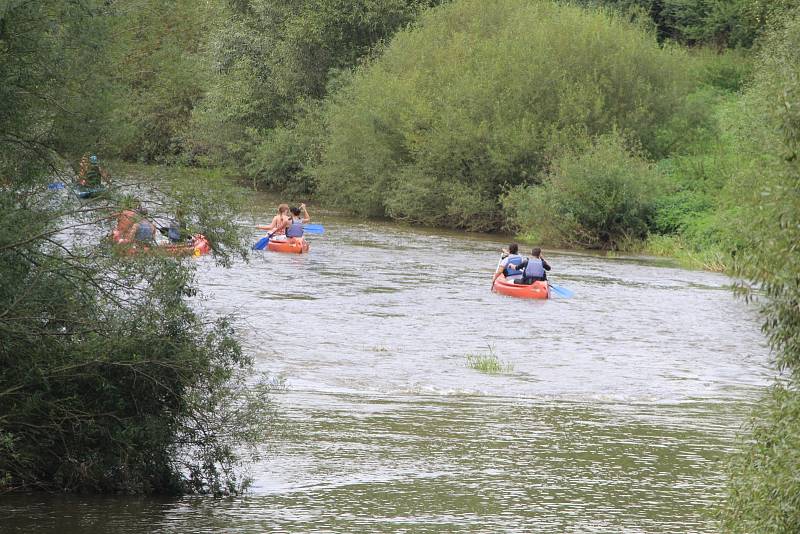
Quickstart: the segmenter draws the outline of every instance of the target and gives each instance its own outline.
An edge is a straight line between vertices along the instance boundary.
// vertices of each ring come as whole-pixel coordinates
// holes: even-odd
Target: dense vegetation
[[[744,94],[740,104],[737,137],[743,164],[737,167],[728,187],[740,198],[737,221],[744,222],[734,264],[734,272],[763,290],[766,302],[762,307],[765,331],[777,356],[777,365],[785,374],[767,395],[752,421],[753,436],[742,444],[743,450],[732,467],[729,502],[726,511],[726,525],[730,530],[740,532],[797,532],[800,528],[800,424],[800,251],[800,85],[800,9],[783,15],[767,38],[759,56],[759,65],[752,87]],[[746,296],[755,296],[751,287],[746,285],[741,288]]]
[[[512,229],[532,241],[553,245],[642,250],[685,257],[704,266],[738,274],[744,295],[764,298],[765,328],[786,378],[771,391],[733,468],[724,525],[735,532],[791,532],[799,530],[800,354],[798,303],[800,185],[799,3],[795,0],[585,0],[567,4],[535,0],[266,0],[12,1],[0,4],[0,418],[0,486],[120,491],[223,490],[234,487],[235,443],[257,441],[265,429],[252,418],[267,407],[258,389],[243,387],[249,365],[226,322],[210,321],[185,303],[194,290],[190,267],[161,257],[118,258],[97,243],[113,212],[132,200],[119,194],[88,205],[66,202],[45,185],[86,150],[130,161],[201,167],[192,183],[176,180],[168,169],[160,171],[159,190],[140,192],[166,215],[180,203],[197,207],[186,217],[209,234],[221,261],[241,252],[218,169],[232,169],[256,186],[320,200],[359,214],[476,230]]]
[[[264,442],[271,414],[264,387],[252,383],[250,358],[241,352],[229,320],[204,317],[186,299],[195,292],[191,264],[158,255],[121,256],[100,240],[113,224],[114,213],[132,202],[131,191],[151,207],[152,218],[174,214],[178,204],[186,207],[186,224],[209,234],[220,262],[241,253],[239,230],[232,223],[232,192],[218,180],[178,180],[167,171],[144,186],[139,176],[117,177],[114,191],[95,201],[81,202],[62,190],[51,191],[47,184],[62,178],[74,149],[91,148],[97,129],[111,123],[87,98],[101,99],[112,82],[79,67],[92,62],[108,37],[102,22],[93,23],[105,6],[88,2],[5,2],[0,15],[0,263],[0,491],[19,488],[134,493],[193,491],[219,493],[237,491],[244,483],[236,469],[249,448]]]
[[[686,74],[687,54],[677,48],[663,48],[637,27],[605,12],[596,12],[544,2],[502,2],[466,1],[429,12],[415,29],[399,33],[379,60],[358,71],[351,84],[336,95],[327,112],[328,138],[316,173],[321,194],[328,200],[362,214],[479,230],[499,229],[505,223],[498,198],[507,186],[538,183],[551,155],[618,128],[657,155],[663,152],[659,126],[674,119],[692,86],[692,74]]]

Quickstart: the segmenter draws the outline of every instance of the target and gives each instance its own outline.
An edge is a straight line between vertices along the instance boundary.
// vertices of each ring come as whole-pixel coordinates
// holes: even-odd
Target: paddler
[[[494,290],[494,282],[503,274],[509,282],[515,281],[522,278],[523,272],[519,269],[519,265],[523,262],[523,257],[518,254],[518,243],[511,243],[508,248],[508,254],[501,258],[492,280],[492,290]]]
[[[301,203],[299,207],[293,207],[290,209],[291,215],[289,225],[286,229],[285,236],[291,240],[295,240],[303,237],[304,233],[303,224],[308,223],[311,219],[304,203]],[[301,215],[301,209],[302,211],[302,218]]]
[[[278,207],[278,213],[273,218],[270,224],[266,226],[258,226],[259,229],[270,232],[271,236],[271,240],[281,241],[286,239],[286,229],[290,226],[291,222],[289,215],[289,206],[286,204],[280,204]]]
[[[518,268],[523,274],[521,278],[514,280],[514,284],[521,284],[528,285],[532,284],[536,281],[547,281],[546,272],[551,270],[551,266],[547,262],[541,255],[541,248],[534,247],[531,252],[531,257],[523,259]]]

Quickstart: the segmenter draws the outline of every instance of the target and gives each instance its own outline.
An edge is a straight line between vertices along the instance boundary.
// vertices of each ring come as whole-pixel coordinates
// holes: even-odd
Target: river
[[[233,498],[186,497],[178,499],[21,495],[0,498],[1,532],[80,532],[226,532],[716,532],[712,508],[721,496],[725,461],[750,404],[773,375],[756,311],[732,296],[726,276],[677,268],[664,260],[544,251],[553,268],[550,280],[575,292],[573,298],[536,302],[491,294],[490,281],[502,244],[497,237],[413,229],[392,224],[347,221],[324,217],[325,235],[310,236],[311,254],[295,256],[264,252],[225,271],[203,257],[198,262],[205,306],[216,313],[235,313],[246,349],[255,355],[258,369],[285,383],[286,390],[275,395],[281,426],[266,458],[250,470],[255,483],[249,495]],[[491,353],[509,367],[504,373],[489,375],[467,366],[467,355]]]

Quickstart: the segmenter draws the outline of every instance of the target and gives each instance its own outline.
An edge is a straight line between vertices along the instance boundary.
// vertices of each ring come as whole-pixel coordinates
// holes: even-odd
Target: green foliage
[[[753,66],[752,53],[738,49],[719,52],[709,48],[702,48],[693,50],[693,55],[702,62],[701,77],[702,81],[717,89],[730,92],[737,92],[743,89],[752,76]]]
[[[103,34],[99,32],[86,32],[83,21],[92,21],[100,2],[44,0],[40,2],[13,1],[0,3],[0,176],[24,178],[37,175],[47,169],[48,159],[41,156],[49,153],[50,148],[86,138],[84,130],[75,125],[88,120],[79,91],[90,77],[87,71],[76,67],[80,60],[89,55],[88,50],[98,45]],[[68,139],[64,134],[65,128],[71,132]]]
[[[610,134],[599,138],[583,152],[566,152],[553,162],[551,169],[540,186],[519,186],[510,190],[504,199],[504,204],[515,224],[545,243],[596,248],[615,249],[634,240],[640,240],[646,236],[655,211],[655,200],[664,183],[658,171],[639,154],[627,147],[624,139],[619,134]]]
[[[742,444],[742,451],[734,464],[724,518],[726,529],[736,532],[790,533],[800,531],[800,479],[797,475],[800,470],[800,339],[800,244],[800,113],[800,87],[797,82],[800,71],[800,10],[796,10],[775,27],[763,46],[754,83],[744,98],[739,125],[740,151],[749,163],[740,167],[729,183],[727,194],[738,199],[737,219],[742,235],[735,249],[734,273],[751,284],[740,287],[745,296],[753,297],[753,287],[760,289],[767,301],[761,308],[764,319],[764,328],[775,354],[778,367],[784,371],[785,381],[777,386],[752,422],[753,437]]]
[[[308,166],[305,149],[296,151],[287,145],[294,136],[308,141],[308,132],[291,132],[295,126],[303,128],[301,119],[308,107],[325,96],[331,83],[354,66],[398,29],[415,20],[420,11],[438,2],[434,0],[255,0],[231,1],[224,22],[212,33],[209,45],[209,57],[217,69],[208,87],[206,98],[195,114],[192,141],[198,149],[257,173],[256,182],[268,186],[312,189],[313,181],[299,168]],[[274,155],[281,161],[274,164],[266,160]]]
[[[654,232],[666,235],[683,233],[692,222],[700,215],[709,211],[713,205],[710,199],[705,195],[692,191],[684,190],[657,198],[654,203],[654,214],[651,227]]]
[[[650,17],[658,32],[659,40],[675,40],[688,45],[708,44],[721,48],[750,47],[763,28],[763,19],[759,16],[764,12],[763,2],[746,0],[581,0],[581,4],[611,6],[623,13],[635,16],[645,13]]]
[[[105,22],[112,37],[101,58],[106,63],[89,67],[97,70],[97,77],[114,75],[109,89],[114,106],[109,111],[109,120],[98,141],[107,154],[135,161],[152,162],[195,162],[187,136],[187,128],[194,109],[201,101],[209,84],[212,72],[203,52],[207,35],[221,17],[221,11],[214,3],[183,0],[167,3],[151,0],[134,0],[112,5]]]
[[[0,475],[5,488],[41,488],[51,490],[140,493],[197,491],[219,493],[238,492],[244,482],[236,469],[248,447],[263,442],[270,420],[265,388],[251,385],[251,359],[242,353],[229,321],[204,318],[186,298],[196,293],[191,264],[160,255],[116,256],[99,238],[107,217],[120,208],[113,194],[86,204],[76,203],[68,193],[50,193],[43,185],[14,181],[0,195],[0,318],[0,442]],[[158,192],[139,191],[140,198],[148,199],[151,217],[158,221],[176,201],[186,207],[187,219],[210,237],[221,260],[231,251],[243,252],[229,209],[219,207],[223,197],[214,198],[216,208],[202,204],[195,193],[211,186],[194,177],[194,185],[161,177]]]
[[[211,238],[216,256],[223,262],[233,254],[244,254],[240,231],[233,222],[233,209],[223,195],[208,196],[218,184],[201,180],[175,180],[164,174],[152,187],[115,175],[115,187],[100,199],[81,203],[67,191],[48,191],[48,182],[73,178],[56,172],[64,165],[56,150],[77,149],[91,118],[83,101],[83,73],[70,68],[97,54],[105,3],[48,1],[4,3],[0,9],[0,116],[0,316],[0,490],[40,488],[54,491],[149,492],[199,491],[220,494],[239,490],[243,484],[236,468],[248,452],[264,440],[271,414],[264,386],[251,384],[251,359],[242,353],[229,322],[205,317],[187,297],[196,293],[192,263],[158,255],[119,257],[101,240],[126,198],[121,192],[133,192],[150,207],[152,219],[173,215],[177,205],[182,205],[187,219]]]
[[[491,346],[487,353],[466,354],[466,366],[486,374],[496,374],[509,373],[513,371],[513,365],[502,361],[495,353]]]
[[[750,533],[754,532],[776,534],[797,532],[800,525],[800,483],[797,478],[800,465],[800,393],[795,386],[778,385],[772,388],[760,404],[750,424],[751,433],[739,444],[743,451],[736,456],[730,467],[729,497],[724,512],[724,529],[728,532]]]
[[[292,196],[306,197],[315,191],[315,180],[310,171],[311,166],[318,161],[325,132],[319,108],[315,108],[300,116],[295,124],[288,126],[281,126],[269,131],[268,137],[255,146],[250,156],[251,160],[247,167],[247,173],[253,177],[254,186]]]
[[[352,83],[332,98],[326,119],[330,134],[316,173],[321,194],[326,200],[362,215],[378,216],[478,230],[497,229],[503,224],[498,199],[505,187],[536,181],[551,155],[579,140],[619,128],[654,154],[660,155],[659,127],[683,107],[684,98],[695,81],[691,58],[675,48],[658,46],[650,34],[609,13],[544,2],[481,2],[468,0],[433,9],[422,17],[418,27],[399,32],[381,57],[358,70]]]

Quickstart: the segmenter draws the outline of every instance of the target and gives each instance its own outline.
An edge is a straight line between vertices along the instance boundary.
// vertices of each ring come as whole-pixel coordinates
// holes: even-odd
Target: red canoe
[[[284,240],[270,240],[267,246],[268,250],[277,252],[290,253],[307,253],[309,250],[309,243],[302,238],[291,238]]]
[[[550,293],[547,281],[537,281],[530,285],[515,284],[507,279],[502,275],[495,280],[493,288],[496,292],[501,294],[520,298],[539,299],[546,299],[550,298]]]
[[[177,256],[187,256],[191,255],[195,257],[210,253],[211,249],[208,239],[203,234],[197,234],[193,236],[190,242],[186,243],[158,245],[154,246],[146,245],[139,243],[132,243],[127,239],[121,238],[118,231],[114,229],[111,239],[114,244],[122,247],[124,254],[131,255],[143,252],[151,252],[160,253]]]

